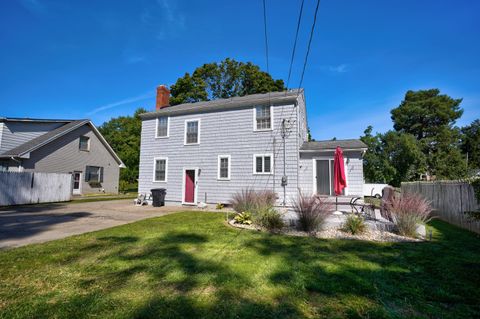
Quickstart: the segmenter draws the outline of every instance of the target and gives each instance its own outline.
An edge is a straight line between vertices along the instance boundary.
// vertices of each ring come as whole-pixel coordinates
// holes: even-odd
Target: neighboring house
[[[59,173],[72,173],[72,189],[74,194],[83,194],[103,192],[108,193],[118,193],[119,175],[119,169],[125,166],[90,120],[55,120],[16,118],[0,118],[0,171],[20,172],[25,171]]]
[[[215,203],[228,203],[234,193],[246,188],[272,190],[278,194],[278,204],[290,206],[299,193],[333,196],[333,159],[336,146],[342,147],[345,159],[347,184],[344,194],[362,196],[363,186],[363,175],[362,156],[367,147],[359,140],[344,140],[307,142],[307,117],[303,90],[259,94],[202,102],[168,106],[169,91],[164,85],[157,88],[157,111],[141,114],[142,126],[139,177],[139,193],[149,193],[152,188],[167,188],[166,201],[172,203],[195,204],[200,202]]]

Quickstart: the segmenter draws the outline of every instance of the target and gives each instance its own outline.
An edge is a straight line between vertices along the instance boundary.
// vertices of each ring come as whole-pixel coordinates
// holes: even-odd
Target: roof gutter
[[[317,152],[329,152],[334,151],[337,149],[335,148],[331,148],[329,149],[311,150],[300,150],[300,152],[304,152],[307,153],[312,152],[310,153]],[[342,148],[342,151],[365,151],[369,148],[365,148],[361,147],[363,148]]]

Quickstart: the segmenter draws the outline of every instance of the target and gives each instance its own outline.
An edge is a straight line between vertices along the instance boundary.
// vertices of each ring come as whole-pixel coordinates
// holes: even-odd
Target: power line
[[[263,0],[263,8],[264,26],[264,31],[265,45],[266,59],[267,73],[270,74],[269,71],[269,62],[268,45],[267,26],[266,6],[266,0]]]
[[[314,19],[312,25],[311,31],[306,54],[302,71],[300,82],[298,89],[297,96],[298,96],[302,85],[305,71],[307,64],[309,54],[312,40],[316,23],[318,10],[319,8],[320,0],[317,0],[317,3],[314,15]]]
[[[292,51],[291,59],[289,69],[286,87],[288,91],[290,81],[294,58],[296,50],[297,41],[300,27],[301,23],[303,8],[304,4],[304,0],[302,0],[299,14],[296,31],[294,43]]]

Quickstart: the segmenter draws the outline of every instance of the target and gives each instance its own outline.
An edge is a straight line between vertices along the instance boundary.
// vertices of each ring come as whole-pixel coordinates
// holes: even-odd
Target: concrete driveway
[[[133,205],[133,199],[124,200],[106,201],[82,203],[60,203],[22,206],[16,206],[0,209],[0,249],[22,246],[33,243],[39,243],[120,225],[129,223],[148,218],[164,215],[178,211],[189,210],[185,207],[162,207],[158,208],[149,206],[138,207]]]

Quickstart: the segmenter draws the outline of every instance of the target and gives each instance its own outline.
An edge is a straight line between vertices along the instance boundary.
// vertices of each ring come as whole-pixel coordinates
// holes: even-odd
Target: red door
[[[194,203],[195,199],[195,170],[186,170],[185,173],[185,202],[188,203]]]

